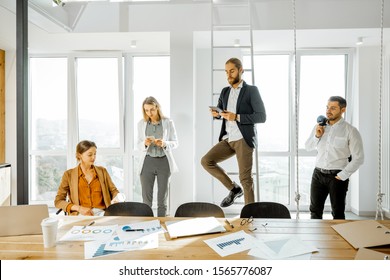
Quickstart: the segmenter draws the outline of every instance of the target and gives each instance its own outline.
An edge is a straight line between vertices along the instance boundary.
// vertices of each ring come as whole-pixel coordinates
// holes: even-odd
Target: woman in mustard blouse
[[[111,202],[119,192],[111,179],[110,175],[104,167],[94,165],[97,147],[95,143],[91,141],[86,140],[79,142],[76,148],[76,158],[79,163],[76,167],[68,170],[64,172],[54,203],[56,208],[60,208],[65,212],[71,215],[79,215],[77,214],[91,216],[100,211],[98,210],[105,210],[111,203]]]

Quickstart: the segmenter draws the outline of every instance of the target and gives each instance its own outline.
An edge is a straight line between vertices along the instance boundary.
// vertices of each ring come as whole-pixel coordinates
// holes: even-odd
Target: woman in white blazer
[[[142,153],[139,166],[139,172],[142,189],[143,202],[152,207],[153,197],[153,188],[156,177],[157,179],[157,215],[160,217],[166,216],[167,206],[168,185],[171,174],[178,171],[172,152],[172,150],[178,146],[178,139],[173,121],[163,115],[160,104],[154,97],[147,97],[142,103],[143,118],[138,124],[138,137],[137,144]]]

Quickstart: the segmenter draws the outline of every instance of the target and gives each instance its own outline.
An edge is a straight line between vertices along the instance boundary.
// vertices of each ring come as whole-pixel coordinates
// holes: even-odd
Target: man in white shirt
[[[315,126],[305,145],[307,151],[317,149],[316,166],[313,173],[312,178],[310,194],[310,210],[312,219],[322,219],[323,212],[326,199],[329,193],[332,211],[332,215],[334,219],[345,219],[345,202],[348,189],[349,177],[364,163],[364,156],[362,139],[358,130],[342,118],[342,114],[346,111],[347,104],[345,98],[338,96],[331,96],[328,101],[326,112],[327,119],[326,123],[320,123]]]
[[[221,130],[218,143],[202,158],[201,163],[205,170],[222,183],[229,191],[228,195],[221,201],[221,207],[227,207],[233,204],[236,199],[244,194],[245,205],[254,202],[253,178],[252,174],[253,152],[257,144],[257,138],[256,123],[264,123],[266,120],[266,111],[260,94],[256,86],[246,84],[241,77],[244,70],[241,61],[236,58],[231,58],[225,64],[225,70],[230,86],[223,88],[220,95],[217,106],[220,112],[211,109],[211,113],[213,117],[222,120]],[[243,189],[237,183],[233,182],[222,167],[218,163],[236,155],[239,171],[239,178]]]

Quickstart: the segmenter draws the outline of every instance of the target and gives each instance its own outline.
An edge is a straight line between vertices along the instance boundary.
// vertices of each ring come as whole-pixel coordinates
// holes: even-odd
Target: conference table
[[[223,258],[203,241],[243,230],[257,239],[265,236],[276,237],[296,236],[305,244],[315,246],[319,251],[311,254],[311,260],[354,260],[357,251],[330,226],[343,223],[352,222],[347,220],[320,220],[298,219],[253,219],[252,223],[241,225],[242,218],[228,218],[233,228],[223,219],[217,219],[225,228],[226,232],[175,238],[170,238],[169,233],[160,233],[158,239],[158,247],[153,249],[129,251],[103,256],[95,259],[144,260],[252,260],[257,258],[248,254],[248,250],[227,256]],[[84,241],[57,241],[56,247],[44,248],[42,235],[23,235],[15,236],[0,237],[0,260],[78,260],[85,259],[84,252]],[[162,227],[166,228],[165,222],[173,220],[181,220],[186,218],[162,217],[140,217],[118,216],[88,217],[80,216],[59,216],[58,240],[74,226],[84,226],[93,221],[95,226],[122,225],[154,220],[158,219]],[[371,248],[384,254],[390,254],[390,245]],[[390,220],[377,220],[383,225],[390,229]]]

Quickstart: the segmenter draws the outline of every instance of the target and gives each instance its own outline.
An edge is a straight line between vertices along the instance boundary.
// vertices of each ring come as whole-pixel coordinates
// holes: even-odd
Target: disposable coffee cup
[[[50,217],[42,220],[41,224],[42,228],[44,247],[46,248],[50,248],[55,246],[56,244],[57,236],[58,220],[55,218]]]

